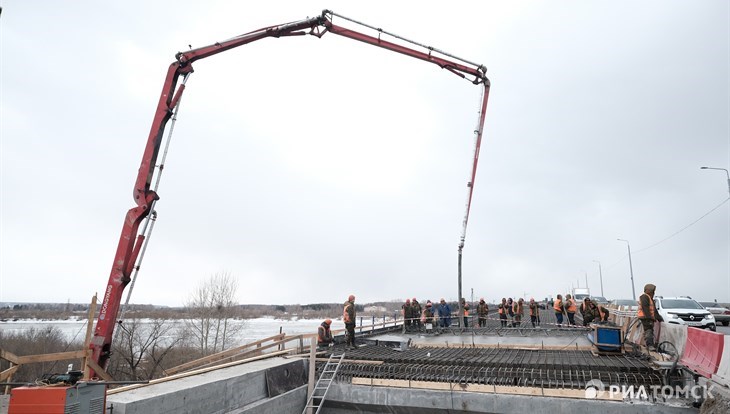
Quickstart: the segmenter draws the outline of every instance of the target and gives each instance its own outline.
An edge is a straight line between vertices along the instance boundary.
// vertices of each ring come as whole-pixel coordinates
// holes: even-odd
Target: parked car
[[[614,309],[618,309],[628,311],[638,311],[638,301],[631,299],[613,299],[609,304],[610,308]]]
[[[725,326],[730,325],[730,309],[715,301],[716,302],[700,302],[700,304],[712,313],[717,323],[721,323]]]
[[[605,297],[599,296],[594,296],[590,298],[592,300],[599,304],[604,305],[608,305],[609,303],[609,302]]]
[[[716,322],[712,313],[706,309],[699,303],[689,297],[669,297],[656,296],[655,301],[656,311],[663,317],[664,322],[683,325],[716,331]]]

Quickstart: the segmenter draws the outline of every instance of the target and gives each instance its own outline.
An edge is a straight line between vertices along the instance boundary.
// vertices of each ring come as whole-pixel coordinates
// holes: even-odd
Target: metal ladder
[[[306,414],[310,408],[315,414],[319,413],[324,403],[326,394],[336,375],[340,365],[345,355],[345,353],[338,355],[333,354],[332,353],[329,358],[323,369],[321,374],[314,387],[311,395],[308,400],[302,413],[302,414]]]

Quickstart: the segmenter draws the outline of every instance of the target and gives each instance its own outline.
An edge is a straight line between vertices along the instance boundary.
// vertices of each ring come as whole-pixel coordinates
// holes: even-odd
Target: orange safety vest
[[[554,301],[554,311],[558,313],[562,313],[562,300],[558,299]]]
[[[568,306],[566,310],[567,312],[571,313],[575,313],[577,309],[575,301],[572,298],[568,300]]]
[[[649,305],[649,307],[651,319],[656,319],[656,314],[654,302],[652,298],[648,294],[644,293],[639,297],[646,295],[649,300],[650,307]],[[643,308],[641,304],[641,300],[638,301],[638,305],[637,317],[640,318],[645,318],[648,316],[644,314]]]
[[[498,306],[498,312],[499,314],[503,314],[505,313],[504,306],[506,306],[506,304],[501,304],[499,305]]]
[[[514,302],[513,307],[513,313],[517,315],[523,315],[523,305],[520,305],[519,302]]]
[[[530,304],[529,306],[530,312],[530,316],[536,316],[537,306],[537,304]]]
[[[353,305],[352,304],[348,302],[344,307],[343,312],[343,321],[346,323],[352,322],[351,320],[350,322],[350,317],[349,315],[348,308]]]

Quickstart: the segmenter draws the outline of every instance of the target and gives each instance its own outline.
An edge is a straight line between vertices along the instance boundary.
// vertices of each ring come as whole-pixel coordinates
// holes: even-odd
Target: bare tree
[[[165,357],[176,345],[182,341],[183,336],[177,330],[173,322],[165,319],[154,319],[148,322],[143,322],[138,319],[126,319],[119,327],[113,346],[113,352],[108,371],[115,379],[136,380],[148,380],[154,378]]]
[[[20,333],[9,333],[0,331],[0,350],[10,352],[18,356],[22,356],[62,352],[72,350],[81,350],[83,346],[81,342],[70,343],[65,339],[62,331],[57,327],[47,327],[43,328],[32,328]],[[79,360],[75,360],[43,362],[23,364],[13,376],[13,381],[24,382],[30,382],[42,379],[44,375],[65,372],[69,363],[73,363],[78,370]],[[0,372],[10,367],[7,361],[0,359]],[[0,393],[5,388],[1,387]]]
[[[236,297],[238,282],[229,272],[218,272],[200,284],[191,294],[185,305],[187,315],[186,324],[190,339],[195,342],[203,355],[219,352],[233,345],[234,338],[242,329],[241,322],[235,323],[234,319],[240,318],[240,309]]]

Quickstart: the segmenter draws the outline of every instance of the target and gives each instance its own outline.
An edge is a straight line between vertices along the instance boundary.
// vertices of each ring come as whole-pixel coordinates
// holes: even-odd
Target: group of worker
[[[502,298],[501,303],[497,306],[501,327],[517,327],[521,326],[523,317],[525,312],[525,306],[524,299],[520,298],[515,301],[511,298]],[[540,325],[539,305],[532,297],[527,306],[529,311],[532,327],[536,327]]]
[[[577,304],[574,298],[569,294],[567,294],[564,302],[562,295],[558,294],[556,299],[553,303],[553,308],[558,326],[562,326],[564,320],[563,316],[566,315],[568,320],[568,325],[576,326],[575,315],[578,310]],[[597,322],[607,322],[609,315],[608,309],[586,296],[580,306],[580,310],[583,320],[583,325],[587,327],[590,323]]]
[[[436,306],[429,299],[423,309],[417,299],[407,299],[402,306],[402,313],[406,330],[420,330],[428,324],[433,325],[437,323],[439,327],[444,328],[451,326],[452,316],[451,306],[442,298]],[[533,328],[541,326],[540,305],[531,297],[527,305],[522,297],[517,300],[510,298],[504,298],[497,306],[501,327],[517,327],[522,326],[522,320],[526,312],[529,312],[530,322]],[[609,312],[605,307],[587,298],[580,306],[584,327],[593,322],[604,322],[608,320]],[[575,325],[575,317],[578,307],[571,295],[566,295],[566,303],[562,299],[562,295],[557,295],[557,300],[552,304],[556,314],[558,326],[563,325],[563,315],[566,315],[570,325]],[[476,313],[478,326],[485,327],[488,318],[489,306],[482,297],[477,305]],[[464,314],[462,326],[469,327],[471,305],[462,298],[461,305]]]
[[[451,326],[453,317],[451,305],[441,298],[438,304],[434,305],[430,300],[427,300],[423,308],[415,297],[411,299],[406,299],[405,303],[401,306],[401,313],[404,318],[404,323],[406,331],[420,331],[424,329],[429,330],[433,329],[436,325],[441,328],[447,328]],[[483,297],[481,298],[476,307],[477,322],[480,327],[486,326],[487,317],[489,308]],[[460,303],[464,313],[462,322],[462,326],[469,327],[469,322],[471,306],[463,297]]]
[[[410,330],[433,329],[435,322],[442,328],[451,326],[452,312],[450,305],[442,297],[436,307],[429,299],[423,308],[415,297],[406,300],[402,307],[405,329]],[[609,310],[586,296],[579,308],[570,294],[565,295],[565,302],[559,293],[553,305],[558,327],[563,325],[563,315],[567,315],[568,325],[575,325],[575,314],[580,309],[584,326],[594,322],[608,322]],[[646,347],[654,350],[654,323],[663,321],[661,315],[657,313],[654,303],[655,285],[647,284],[644,288],[644,293],[640,296],[637,316],[643,326]],[[516,327],[521,326],[525,305],[522,297],[515,301],[511,298],[503,298],[497,308],[501,327]],[[350,295],[343,307],[343,319],[346,330],[346,346],[350,349],[356,348],[355,335],[356,308],[354,295]],[[318,328],[318,346],[326,346],[334,343],[330,328],[332,323],[331,319],[325,319]],[[532,327],[540,326],[540,306],[532,297],[527,305]],[[488,315],[489,307],[482,297],[477,305],[477,319],[479,327],[485,327]],[[463,326],[467,328],[470,309],[470,304],[461,298],[461,307],[464,311]]]

